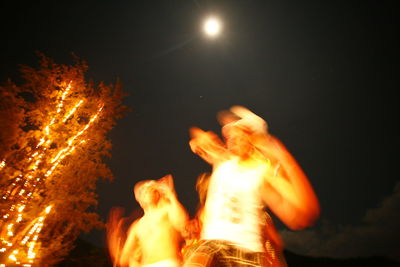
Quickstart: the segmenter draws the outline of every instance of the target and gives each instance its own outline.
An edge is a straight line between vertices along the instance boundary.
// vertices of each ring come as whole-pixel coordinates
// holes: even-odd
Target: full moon
[[[203,29],[206,35],[210,37],[215,37],[219,35],[221,31],[222,27],[220,20],[215,17],[210,17],[206,19],[203,26]]]

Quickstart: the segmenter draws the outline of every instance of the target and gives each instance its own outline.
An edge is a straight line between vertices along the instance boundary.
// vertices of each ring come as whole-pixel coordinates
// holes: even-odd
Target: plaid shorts
[[[190,248],[184,256],[184,267],[199,267],[220,266],[225,267],[252,266],[267,267],[271,266],[268,261],[264,252],[252,252],[236,246],[230,242],[219,240],[200,240],[194,247]]]

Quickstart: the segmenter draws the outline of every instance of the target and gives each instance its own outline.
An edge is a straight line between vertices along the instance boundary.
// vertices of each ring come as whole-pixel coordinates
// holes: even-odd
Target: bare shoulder
[[[136,220],[129,226],[127,233],[128,236],[135,235],[138,230],[139,232],[139,230],[141,223],[141,218]]]

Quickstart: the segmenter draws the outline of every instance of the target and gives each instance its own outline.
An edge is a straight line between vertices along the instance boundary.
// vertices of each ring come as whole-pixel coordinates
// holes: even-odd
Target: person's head
[[[161,196],[161,194],[157,188],[157,182],[153,180],[147,180],[139,182],[134,186],[134,194],[136,199],[140,205],[143,209],[147,209],[149,207],[156,206],[160,200]]]
[[[241,120],[229,123],[223,126],[222,133],[226,141],[226,145],[228,150],[235,155],[243,159],[248,158],[251,154],[253,150],[253,146],[251,142],[251,132],[249,128],[242,124],[241,125],[240,121]]]

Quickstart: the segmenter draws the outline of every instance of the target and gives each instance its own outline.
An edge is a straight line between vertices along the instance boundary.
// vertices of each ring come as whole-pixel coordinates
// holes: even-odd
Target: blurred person
[[[203,211],[207,193],[208,185],[210,178],[210,173],[203,173],[197,178],[196,185],[196,189],[199,198],[199,202],[196,213],[192,219],[190,219],[186,226],[184,235],[185,243],[182,249],[182,254],[184,262],[189,254],[190,256],[192,252],[199,244],[201,228],[202,228],[203,215]]]
[[[265,215],[265,208],[274,213],[286,226],[293,230],[299,230],[312,225],[319,215],[319,205],[318,200],[306,176],[294,158],[277,138],[268,133],[267,124],[263,119],[244,107],[234,106],[228,111],[219,112],[218,119],[222,126],[222,132],[225,143],[215,134],[211,132],[206,132],[198,128],[192,128],[190,144],[191,150],[213,166],[213,170],[206,191],[207,196],[201,212],[201,227],[200,242],[186,257],[184,266],[278,266],[271,260],[274,256],[270,253],[274,248],[280,257],[283,245],[278,234]]]
[[[199,202],[195,216],[187,225],[185,239],[185,244],[182,251],[184,261],[188,260],[187,259],[200,244],[200,233],[202,226],[204,212],[203,212],[206,200],[207,192],[211,174],[209,173],[203,173],[198,178],[196,182],[196,189],[199,198]],[[260,221],[262,224],[262,240],[264,244],[265,253],[267,265],[273,267],[286,267],[287,265],[283,252],[284,244],[274,224],[270,215],[266,212],[263,212],[263,217]]]
[[[134,194],[136,199],[142,208],[144,213],[142,217],[133,222],[127,233],[126,241],[119,241],[125,238],[119,233],[121,224],[118,220],[118,213],[111,214],[109,224],[110,231],[108,235],[109,245],[113,247],[111,255],[114,260],[115,265],[133,267],[137,266],[166,267],[174,267],[181,266],[181,257],[180,250],[182,243],[182,233],[186,226],[188,219],[188,214],[178,200],[175,192],[171,175],[168,175],[158,180],[147,180],[139,182],[134,186]]]

